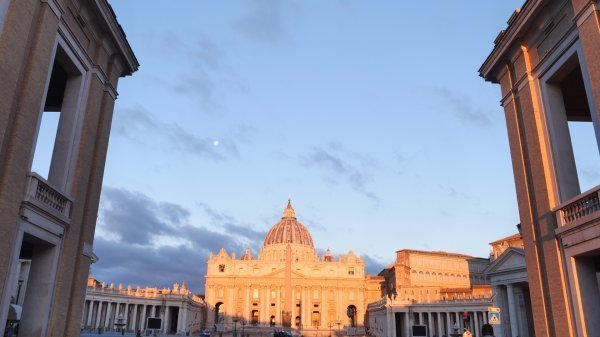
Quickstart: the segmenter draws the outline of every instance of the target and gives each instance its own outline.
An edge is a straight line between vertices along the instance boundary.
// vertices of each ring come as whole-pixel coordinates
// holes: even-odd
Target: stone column
[[[307,318],[305,315],[306,308],[308,305],[306,298],[306,288],[302,287],[304,288],[301,288],[301,308],[300,312],[301,322],[304,327],[307,327]]]
[[[94,329],[95,329],[101,326],[101,322],[102,306],[103,301],[99,301],[98,304],[98,309],[95,322],[94,323]]]
[[[126,303],[124,308],[124,312],[123,314],[124,318],[124,322],[122,322],[127,324],[122,327],[122,328],[128,331],[130,322],[129,313],[129,309],[130,303]]]
[[[143,305],[142,310],[142,312],[140,320],[139,329],[141,329],[143,332],[145,329],[145,316],[146,318],[147,305]]]
[[[435,329],[433,320],[433,316],[431,312],[427,312],[427,317],[428,321],[427,323],[430,337],[431,336],[433,336],[435,331],[433,330]]]
[[[185,324],[183,321],[183,308],[181,307],[179,307],[178,316],[177,329],[176,334],[181,333],[179,332],[183,331],[183,326],[184,328]]]
[[[135,304],[133,306],[133,313],[132,322],[130,325],[134,332],[137,332],[137,326],[138,328],[137,319],[137,314],[139,307],[139,305]]]
[[[395,313],[393,310],[393,308],[391,308],[391,336],[396,337],[398,337],[396,333],[396,326]]]
[[[452,329],[452,324],[451,314],[450,312],[446,312],[446,325],[447,333],[448,335],[453,332]]]
[[[187,304],[183,303],[181,307],[180,308],[181,323],[182,331],[186,332],[190,332],[188,331],[187,312],[188,312],[187,308]]]
[[[437,315],[437,326],[438,332],[437,336],[440,337],[444,334],[443,331],[443,321],[442,312],[438,312]]]
[[[479,324],[478,313],[476,310],[474,313],[474,317],[475,331],[473,332],[473,336],[476,337],[480,335],[480,331],[481,331]]]
[[[92,319],[93,307],[94,302],[95,301],[91,300],[89,302],[88,316],[86,322],[86,326],[89,327],[91,326]]]
[[[149,317],[155,318],[156,316],[156,305],[152,305],[151,314],[150,314],[151,316]]]
[[[280,325],[282,324],[281,309],[280,302],[281,304],[281,289],[282,288],[278,287],[276,289],[276,310],[275,319],[276,325]]]
[[[246,287],[245,292],[245,311],[243,315],[243,316],[249,324],[250,322],[251,324],[251,320],[250,305],[250,287]]]
[[[387,308],[386,316],[387,320],[387,336],[390,337],[396,337],[394,332],[392,332],[392,320],[394,319],[393,315],[393,311],[391,307],[389,308]]]
[[[295,317],[297,316],[296,311],[296,297],[295,288],[293,288],[292,291],[292,295],[291,304],[292,302],[291,311],[291,324],[293,328],[295,325]]]
[[[511,333],[511,337],[518,337],[519,330],[518,327],[518,323],[516,313],[517,313],[516,309],[514,293],[513,285],[512,284],[508,284],[506,285],[507,291],[508,303],[509,309],[510,325]]]
[[[410,334],[410,324],[409,311],[407,311],[404,315],[404,336],[409,336]]]
[[[111,302],[107,302],[107,309],[104,323],[103,327],[106,328],[108,327],[110,329],[111,318],[112,312],[112,304]]]
[[[169,321],[170,313],[169,306],[165,306],[164,312],[161,312],[164,318],[163,321],[163,333],[169,333],[169,326],[170,322]],[[216,324],[220,323],[218,321],[214,323]]]

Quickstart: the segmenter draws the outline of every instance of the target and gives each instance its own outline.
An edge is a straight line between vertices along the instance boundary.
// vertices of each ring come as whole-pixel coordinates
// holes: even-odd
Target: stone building
[[[78,336],[80,331],[80,317],[84,302],[89,265],[94,257],[92,246],[113,110],[119,79],[137,70],[138,63],[114,14],[106,0],[86,1],[62,0],[0,0],[0,252],[0,331],[20,320],[19,336]],[[52,155],[46,172],[32,172],[32,163],[39,154],[39,144],[50,146]],[[50,115],[58,121],[52,141],[41,140],[39,131],[45,117]],[[28,260],[27,281],[21,278],[20,266]],[[11,316],[19,311],[20,317]]]
[[[320,257],[315,250],[312,238],[306,227],[297,220],[294,210],[289,202],[281,220],[272,227],[266,236],[261,252],[255,257],[248,248],[239,260],[233,253],[229,254],[223,249],[215,255],[211,253],[208,263],[206,281],[207,327],[222,331],[230,331],[240,327],[242,323],[249,325],[244,329],[293,329],[305,335],[323,334],[330,329],[345,329],[354,333],[362,332],[367,299],[364,292],[367,284],[371,298],[379,298],[382,293],[376,294],[380,278],[365,278],[363,260],[351,252],[344,256],[333,257],[329,250]]]
[[[535,336],[600,336],[600,292],[598,279],[600,271],[600,185],[584,191],[581,186],[572,138],[573,128],[588,129],[597,146],[600,142],[600,6],[598,0],[528,0],[508,19],[508,27],[500,33],[494,42],[494,48],[479,70],[481,76],[486,80],[500,85],[501,101],[505,114],[517,194],[535,331]],[[600,155],[597,149],[578,155],[588,157]]]
[[[204,327],[206,313],[204,299],[192,293],[186,286],[185,281],[180,285],[176,282],[172,288],[141,287],[137,286],[134,290],[130,285],[125,288],[121,285],[116,287],[112,284],[108,285],[91,277],[88,280],[86,299],[81,320],[81,331],[105,332],[125,330],[127,332],[145,331],[147,318],[160,318],[162,323],[161,332],[167,334],[185,334],[189,333],[194,335],[200,332]]]
[[[485,273],[492,285],[494,302],[495,306],[500,308],[501,325],[495,327],[495,337],[531,337],[535,336],[533,329],[531,303],[528,283],[523,241],[521,234],[516,234],[490,243],[492,250],[490,256],[490,265],[486,268]]]
[[[491,304],[492,290],[484,272],[489,265],[489,259],[472,257],[467,255],[433,251],[399,250],[396,254],[396,261],[378,274],[384,277],[383,298],[368,305],[367,312],[368,322],[366,323],[370,334],[379,337],[407,337],[412,335],[410,330],[413,325],[426,325],[429,332],[428,336],[447,336],[451,333],[468,328],[472,331],[474,336],[479,336],[480,326],[487,322],[487,311]]]

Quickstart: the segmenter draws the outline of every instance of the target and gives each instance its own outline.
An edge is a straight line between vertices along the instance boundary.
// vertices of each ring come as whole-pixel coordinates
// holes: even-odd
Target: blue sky
[[[522,1],[378,1],[324,0],[186,1],[168,2],[127,0],[110,2],[141,65],[139,71],[119,83],[95,244],[100,261],[92,267],[92,275],[107,282],[165,286],[185,280],[192,289],[202,293],[208,252],[224,247],[240,256],[247,245],[257,252],[268,229],[278,221],[290,195],[299,220],[308,226],[318,250],[330,249],[337,254],[352,251],[365,257],[368,271],[375,272],[392,261],[398,249],[441,250],[488,257],[489,242],[516,232],[518,212],[499,87],[483,81],[476,72],[493,47],[493,40]]]

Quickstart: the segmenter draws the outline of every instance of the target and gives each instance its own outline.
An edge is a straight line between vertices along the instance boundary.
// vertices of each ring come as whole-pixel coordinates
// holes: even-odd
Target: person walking
[[[494,337],[494,333],[493,328],[490,324],[484,324],[481,329],[481,331],[482,337]]]

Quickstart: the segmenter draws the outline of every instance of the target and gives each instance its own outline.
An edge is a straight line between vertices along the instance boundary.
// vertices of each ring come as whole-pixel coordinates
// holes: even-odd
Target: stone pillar
[[[306,298],[306,288],[302,287],[304,288],[301,288],[301,306],[300,310],[301,324],[305,327],[307,327],[307,318],[305,315],[306,308],[308,305]]]
[[[183,312],[182,307],[179,307],[178,315],[177,328],[176,334],[181,333],[179,332],[183,331],[183,327],[185,326],[185,323],[183,323]]]
[[[163,318],[163,333],[165,333],[165,334],[169,332],[169,311],[169,306],[165,306],[165,307],[164,311],[161,311],[161,314]],[[215,324],[218,324],[218,322],[215,322]]]
[[[409,316],[410,312],[408,310],[404,315],[404,336],[409,336],[410,334],[410,320]]]
[[[480,325],[479,324],[478,313],[476,310],[474,313],[474,317],[475,331],[473,332],[473,336],[476,337],[480,335],[481,329]]]
[[[142,309],[142,313],[140,319],[139,329],[143,331],[145,330],[145,320],[147,308],[147,305],[143,305]]]
[[[427,318],[428,322],[427,323],[429,332],[429,336],[433,336],[435,331],[433,330],[435,329],[433,320],[433,316],[431,312],[427,312]]]
[[[443,328],[443,319],[442,312],[438,312],[437,315],[437,328],[438,332],[437,336],[439,337],[443,336],[444,333]]]
[[[387,337],[396,337],[394,332],[392,332],[392,320],[394,319],[393,315],[393,311],[391,307],[390,307],[388,308],[387,309],[386,315],[387,327]]]
[[[291,303],[291,325],[292,327],[295,326],[295,317],[297,316],[296,311],[296,302],[295,295],[296,297],[295,287],[291,292],[292,296]]]
[[[98,308],[95,322],[94,323],[94,329],[96,329],[101,326],[102,307],[102,301],[99,301],[98,304]]]
[[[281,302],[281,291],[280,287],[277,287],[276,290],[276,310],[275,319],[276,325],[282,325],[281,308],[280,304]]]
[[[243,315],[243,316],[249,324],[250,322],[251,324],[251,320],[250,303],[250,287],[246,287],[245,292],[245,311]]]
[[[391,312],[391,336],[395,337],[399,337],[396,334],[396,326],[395,313],[392,307]]]
[[[180,308],[180,309],[181,323],[182,331],[186,332],[190,332],[188,331],[187,312],[188,312],[187,308],[187,304],[184,303]]]
[[[89,303],[89,307],[87,315],[88,316],[85,325],[88,327],[92,326],[91,325],[93,309],[94,300],[90,300]]]
[[[103,326],[105,328],[110,328],[111,319],[112,311],[112,304],[111,302],[107,302],[107,307],[106,314]]]
[[[132,322],[130,325],[131,329],[135,330],[133,331],[136,332],[137,332],[137,325],[138,327],[137,320],[137,314],[139,307],[139,305],[135,304],[133,306],[133,311]]]
[[[150,317],[155,318],[156,316],[156,305],[152,305]]]
[[[446,323],[447,335],[448,335],[453,332],[452,329],[453,324],[452,323],[451,314],[450,312],[446,312]]]
[[[508,284],[506,285],[507,291],[508,303],[509,309],[510,325],[511,333],[511,337],[518,337],[519,330],[518,327],[518,322],[516,313],[517,313],[516,309],[514,293],[513,285],[512,284]]]

